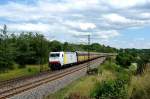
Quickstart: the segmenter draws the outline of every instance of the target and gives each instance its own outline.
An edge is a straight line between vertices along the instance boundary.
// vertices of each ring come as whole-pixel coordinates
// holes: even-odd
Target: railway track
[[[87,67],[87,63],[82,63],[84,64],[80,64],[80,65],[69,68],[62,70],[53,72],[48,75],[48,76],[40,78],[41,79],[30,81],[32,82],[29,82],[16,86],[9,88],[0,92],[0,99],[5,99],[13,96],[22,92],[35,88],[46,83],[59,79],[66,76],[67,75],[68,75],[83,69]],[[92,60],[94,61],[91,61],[91,63],[96,63],[96,60]]]
[[[4,87],[14,87],[12,85],[17,83],[21,83],[23,81],[32,80],[32,79],[44,76],[50,75],[52,72],[48,71],[44,71],[44,72],[39,73],[35,75],[29,76],[25,76],[12,79],[3,81],[0,81],[0,93],[2,89],[3,90]],[[59,72],[57,71],[53,71],[53,73],[55,72]]]
[[[19,82],[23,80],[26,80],[31,79],[37,77],[41,77],[39,76],[50,74],[50,71],[48,70],[46,71],[44,71],[40,73],[30,76],[24,76],[11,79],[2,81],[0,81],[0,85],[1,89],[3,87],[9,86],[10,84]]]

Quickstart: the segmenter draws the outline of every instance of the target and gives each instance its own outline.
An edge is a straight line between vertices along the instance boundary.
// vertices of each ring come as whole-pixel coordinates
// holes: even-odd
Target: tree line
[[[150,62],[150,49],[119,49],[113,48],[109,46],[101,45],[98,43],[94,43],[90,45],[78,44],[73,44],[66,42],[63,43],[55,40],[53,41],[51,41],[47,39],[42,34],[33,32],[22,32],[17,35],[18,34],[13,33],[9,33],[7,30],[7,26],[5,25],[3,29],[0,32],[0,71],[4,71],[6,70],[13,69],[13,65],[17,63],[20,67],[24,67],[28,64],[44,64],[48,62],[48,58],[49,52],[54,51],[86,51],[90,50],[92,52],[97,52],[114,53],[118,53],[117,57],[116,58],[117,64],[126,68],[128,68],[131,64],[132,63],[138,63],[139,67],[138,65],[139,71],[137,72],[142,72],[146,65],[146,64]]]
[[[41,33],[27,32],[22,32],[17,35],[18,34],[13,33],[9,33],[7,30],[7,26],[5,24],[4,27],[5,28],[0,31],[0,71],[4,71],[6,70],[13,69],[13,65],[17,63],[20,67],[24,67],[28,64],[44,64],[48,62],[48,58],[49,52],[54,51],[88,51],[88,49],[92,52],[109,52],[114,53],[112,52],[117,52],[117,50],[118,49],[107,46],[101,45],[97,43],[94,43],[90,45],[78,44],[73,44],[66,42],[63,43],[55,40],[53,41],[51,41],[45,38],[44,35],[40,34]]]
[[[137,74],[142,74],[144,71],[148,63],[150,63],[150,49],[120,49],[118,52],[118,54],[116,58],[117,64],[123,67],[128,68],[130,68],[128,67],[132,64],[130,63],[137,63]]]

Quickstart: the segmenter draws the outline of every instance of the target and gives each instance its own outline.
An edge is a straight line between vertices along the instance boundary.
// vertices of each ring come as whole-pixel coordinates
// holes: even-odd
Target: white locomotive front
[[[77,56],[76,52],[50,52],[49,57],[49,65],[51,69],[59,69],[64,66],[69,65],[73,65],[71,64],[77,63]]]

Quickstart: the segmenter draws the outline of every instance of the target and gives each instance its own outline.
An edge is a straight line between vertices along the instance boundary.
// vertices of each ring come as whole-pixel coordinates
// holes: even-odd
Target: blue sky
[[[0,28],[2,29],[4,24],[7,24],[9,31],[15,32],[28,31],[39,32],[43,34],[47,39],[52,40],[56,39],[62,42],[66,42],[65,41],[73,43],[82,43],[86,42],[86,38],[75,38],[75,36],[88,34],[90,33],[94,38],[96,37],[97,39],[92,39],[92,42],[96,42],[102,44],[108,45],[113,47],[122,48],[150,48],[150,9],[150,0],[0,0]]]

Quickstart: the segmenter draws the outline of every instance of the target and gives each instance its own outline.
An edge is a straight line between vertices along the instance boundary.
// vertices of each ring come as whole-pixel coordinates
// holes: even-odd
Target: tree
[[[48,62],[48,56],[50,51],[88,51],[89,47],[91,52],[108,52],[115,48],[113,48],[104,46],[97,43],[91,44],[92,45],[75,44],[71,44],[67,42],[63,43],[60,42],[55,40],[53,41],[49,41],[42,35],[38,33],[28,32],[23,32],[18,35],[17,35],[14,33],[8,36],[7,27],[8,26],[4,25],[4,29],[0,31],[0,70],[6,70],[11,69],[14,63],[17,64],[18,64],[22,67],[25,67],[26,64],[43,64],[47,62]]]
[[[141,53],[139,56],[139,58],[137,60],[138,65],[137,74],[142,74],[146,68],[148,63],[150,63],[150,53]]]
[[[101,46],[101,45],[97,43],[94,43],[90,45],[90,50],[96,52],[101,52],[102,47]]]
[[[17,45],[16,43],[17,47],[16,45],[17,49],[17,53],[16,62],[22,66],[25,66],[27,64],[38,64],[38,63],[42,64],[46,62],[47,62],[49,50],[48,46],[48,42],[44,37],[43,35],[36,33],[35,34],[31,32],[27,32],[29,33],[21,33],[19,37],[17,39]]]
[[[50,46],[51,51],[62,51],[63,47],[62,49],[62,44],[58,41],[55,40],[49,43],[49,48]]]
[[[63,45],[63,51],[69,51],[70,50],[68,42],[65,42]]]
[[[116,58],[117,64],[123,67],[128,68],[131,64],[131,63],[135,61],[134,57],[131,55],[130,54],[121,52],[121,53],[118,54]]]
[[[0,36],[0,70],[3,71],[8,70],[6,69],[11,69],[14,67],[12,66],[14,62],[14,56],[13,55],[14,49],[11,43],[9,43],[9,37],[7,33],[7,27],[8,26],[4,25],[4,29],[1,31]]]

